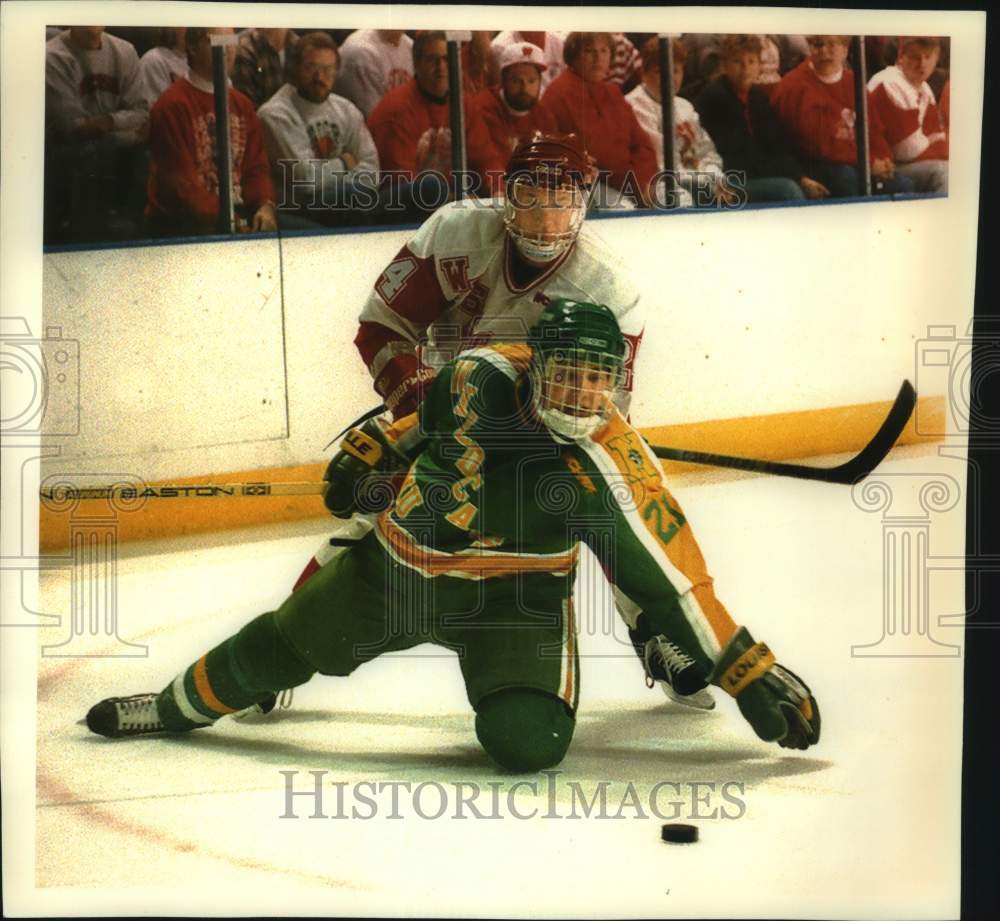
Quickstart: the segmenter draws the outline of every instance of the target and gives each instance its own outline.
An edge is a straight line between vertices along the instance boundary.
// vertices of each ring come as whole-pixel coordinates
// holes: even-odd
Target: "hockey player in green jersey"
[[[665,485],[659,462],[613,404],[622,380],[626,344],[612,312],[600,305],[555,300],[546,306],[526,341],[486,346],[459,354],[440,371],[417,413],[389,425],[373,421],[349,432],[328,469],[327,507],[340,517],[371,510],[380,493],[394,496],[367,535],[315,574],[275,611],[263,614],[187,668],[159,693],[103,700],[86,715],[90,730],[111,737],[195,729],[309,680],[316,673],[345,676],[376,656],[430,642],[457,651],[478,739],[495,762],[512,771],[534,771],[559,764],[572,739],[580,680],[572,589],[579,545],[584,542],[596,554],[630,628],[642,627],[647,671],[687,695],[713,683],[730,693],[760,738],[802,750],[819,741],[820,713],[809,688],[732,619],[719,600],[685,516]],[[379,490],[384,478],[403,475],[398,491]]]

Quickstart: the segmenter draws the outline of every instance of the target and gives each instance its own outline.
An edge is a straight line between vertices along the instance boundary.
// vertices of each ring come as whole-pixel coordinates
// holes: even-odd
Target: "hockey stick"
[[[39,491],[40,499],[58,503],[89,499],[119,499],[127,501],[151,498],[161,499],[168,498],[184,499],[197,498],[251,498],[275,496],[322,495],[327,485],[323,482],[279,482],[275,483],[259,482],[228,484],[189,484],[167,485],[138,484],[125,482],[92,487],[79,487],[63,482]]]
[[[848,461],[835,467],[816,467],[651,445],[652,452],[659,458],[837,484],[852,485],[868,476],[891,450],[910,418],[916,403],[916,393],[910,381],[904,381],[890,411],[874,436],[860,452]],[[76,487],[63,483],[39,490],[41,499],[59,502],[84,499],[209,498],[257,497],[300,495],[322,495],[327,486],[326,481],[265,483],[154,485],[121,483],[94,487]]]
[[[878,431],[864,448],[846,463],[833,467],[817,467],[656,446],[650,446],[657,457],[677,461],[746,470],[754,472],[839,484],[851,485],[867,477],[886,456],[904,429],[913,411],[916,401],[916,393],[909,380],[904,380],[893,405]]]

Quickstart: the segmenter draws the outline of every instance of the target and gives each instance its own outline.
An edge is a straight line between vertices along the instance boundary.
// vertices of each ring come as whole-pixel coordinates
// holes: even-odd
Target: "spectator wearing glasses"
[[[278,215],[281,223],[292,227],[291,216],[296,214],[321,223],[343,223],[351,211],[358,212],[373,205],[371,191],[376,187],[379,163],[377,151],[360,111],[348,100],[331,92],[336,81],[338,58],[336,42],[325,32],[311,32],[301,38],[290,55],[288,82],[258,110],[277,189],[282,190]]]
[[[413,45],[414,78],[387,93],[368,118],[368,126],[377,148],[383,180],[400,184],[402,204],[408,213],[429,213],[446,202],[450,195],[451,169],[451,143],[447,44],[444,31],[417,32]]]

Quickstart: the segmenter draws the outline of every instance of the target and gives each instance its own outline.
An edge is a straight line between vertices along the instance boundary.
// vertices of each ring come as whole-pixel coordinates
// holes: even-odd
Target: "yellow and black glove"
[[[373,418],[348,431],[340,443],[340,449],[327,466],[324,478],[328,485],[324,494],[324,502],[328,510],[337,518],[349,518],[355,513],[369,513],[382,511],[390,505],[395,495],[394,482],[399,472],[408,466],[408,459],[398,452],[378,419]]]
[[[818,742],[820,735],[820,715],[818,705],[809,688],[796,674],[776,663],[774,655],[765,643],[756,643],[745,627],[740,627],[723,651],[713,670],[711,681],[736,699],[741,712],[762,740],[773,741],[786,748],[805,749]]]

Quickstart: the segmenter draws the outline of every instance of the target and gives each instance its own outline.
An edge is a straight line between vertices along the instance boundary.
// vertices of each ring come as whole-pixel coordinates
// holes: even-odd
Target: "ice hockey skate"
[[[167,731],[160,717],[157,707],[157,693],[144,693],[125,697],[113,697],[100,701],[88,711],[85,721],[89,731],[110,738],[116,738],[157,733]],[[270,713],[278,703],[278,695],[271,693],[261,701],[233,714],[233,718],[240,719],[256,714],[264,715]],[[291,704],[291,693],[286,691],[287,703],[283,702],[283,708]]]
[[[687,707],[703,710],[715,709],[715,701],[707,686],[707,681],[701,676],[693,659],[663,635],[648,638],[642,648],[642,658],[648,687],[658,685],[669,700]]]
[[[150,734],[164,731],[164,727],[158,711],[156,702],[158,694],[154,693],[144,693],[123,697],[113,697],[102,700],[91,708],[86,715],[86,725],[93,733],[112,738]]]

